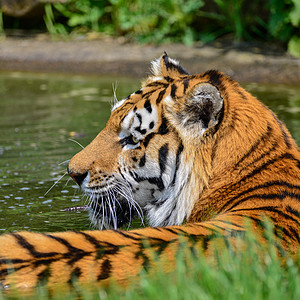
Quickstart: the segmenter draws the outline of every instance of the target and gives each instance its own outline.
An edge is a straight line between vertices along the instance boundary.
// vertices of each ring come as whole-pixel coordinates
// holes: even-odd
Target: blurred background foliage
[[[99,36],[105,35],[117,37],[122,36],[129,40],[133,40],[143,43],[183,42],[188,45],[198,42],[208,43],[220,38],[229,37],[233,42],[238,43],[246,41],[260,41],[276,43],[282,45],[292,54],[300,57],[300,0],[165,0],[67,0],[65,1],[52,1],[45,4],[43,13],[44,27],[54,36],[69,37],[94,33]],[[5,32],[5,19],[0,18],[0,31]],[[23,27],[20,22],[10,22],[10,27]]]

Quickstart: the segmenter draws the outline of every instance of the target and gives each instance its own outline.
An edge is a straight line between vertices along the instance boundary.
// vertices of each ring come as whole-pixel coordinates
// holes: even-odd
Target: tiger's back
[[[216,71],[210,71],[197,75],[190,75],[175,61],[164,54],[161,59],[153,62],[152,67],[154,74],[144,82],[142,88],[115,105],[106,126],[93,141],[70,161],[68,169],[71,176],[90,198],[90,219],[98,227],[117,228],[129,222],[133,215],[144,213],[152,227],[128,231],[119,230],[53,233],[49,234],[22,232],[0,236],[0,277],[4,286],[14,283],[19,287],[31,287],[45,281],[50,285],[59,283],[70,282],[74,278],[84,281],[97,281],[104,282],[113,278],[121,283],[138,274],[142,268],[152,264],[151,248],[162,260],[167,259],[171,264],[178,247],[179,236],[195,246],[208,250],[211,242],[220,234],[230,239],[245,231],[247,221],[257,233],[263,232],[262,222],[266,217],[272,220],[278,243],[294,253],[299,250],[300,220],[300,180],[299,176],[300,154],[298,147],[286,128],[271,111],[229,77]],[[150,246],[150,251],[145,245],[145,240]]]

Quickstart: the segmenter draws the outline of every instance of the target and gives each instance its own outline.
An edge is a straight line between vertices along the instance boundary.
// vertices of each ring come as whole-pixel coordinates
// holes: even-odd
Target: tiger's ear
[[[152,73],[156,76],[170,77],[174,77],[182,75],[189,75],[189,73],[181,66],[180,66],[179,62],[171,58],[170,59],[165,51],[164,53],[160,59],[155,60],[151,62],[151,67]]]
[[[168,96],[164,99],[166,116],[182,136],[183,137],[197,139],[201,138],[208,130],[216,127],[221,120],[223,111],[223,99],[218,89],[214,86],[208,83],[200,83],[193,87],[189,93],[183,97],[175,99],[170,96]]]

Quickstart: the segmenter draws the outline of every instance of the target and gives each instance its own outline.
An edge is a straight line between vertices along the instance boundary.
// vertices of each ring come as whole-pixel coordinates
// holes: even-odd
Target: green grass
[[[166,274],[162,271],[159,263],[156,271],[151,273],[143,272],[139,278],[135,278],[132,284],[125,288],[112,284],[109,288],[100,288],[92,285],[84,288],[76,285],[71,291],[65,292],[59,291],[50,293],[45,289],[39,289],[35,295],[27,296],[21,294],[17,297],[4,295],[0,295],[0,299],[49,299],[51,294],[52,299],[146,299],[208,299],[240,299],[263,299],[300,299],[300,256],[290,257],[287,253],[280,257],[271,239],[267,245],[263,246],[258,243],[251,237],[247,237],[245,251],[233,251],[230,245],[220,251],[216,250],[213,255],[206,257],[197,250],[183,245],[178,253],[176,266],[175,270]]]

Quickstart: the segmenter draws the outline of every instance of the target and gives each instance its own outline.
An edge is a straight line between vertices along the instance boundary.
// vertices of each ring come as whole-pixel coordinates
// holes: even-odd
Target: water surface
[[[65,176],[67,161],[82,148],[79,144],[86,146],[104,126],[109,116],[111,104],[114,98],[112,84],[117,84],[117,96],[120,100],[139,88],[139,80],[127,78],[104,78],[58,75],[29,74],[21,73],[0,73],[0,233],[18,230],[47,231],[55,231],[91,229],[86,212],[72,212],[60,211],[65,208],[84,204],[80,192],[74,182]],[[299,145],[300,141],[300,87],[272,86],[263,86],[249,83],[245,87],[276,112],[281,120],[285,122]],[[58,180],[60,181],[47,193],[49,189]]]

